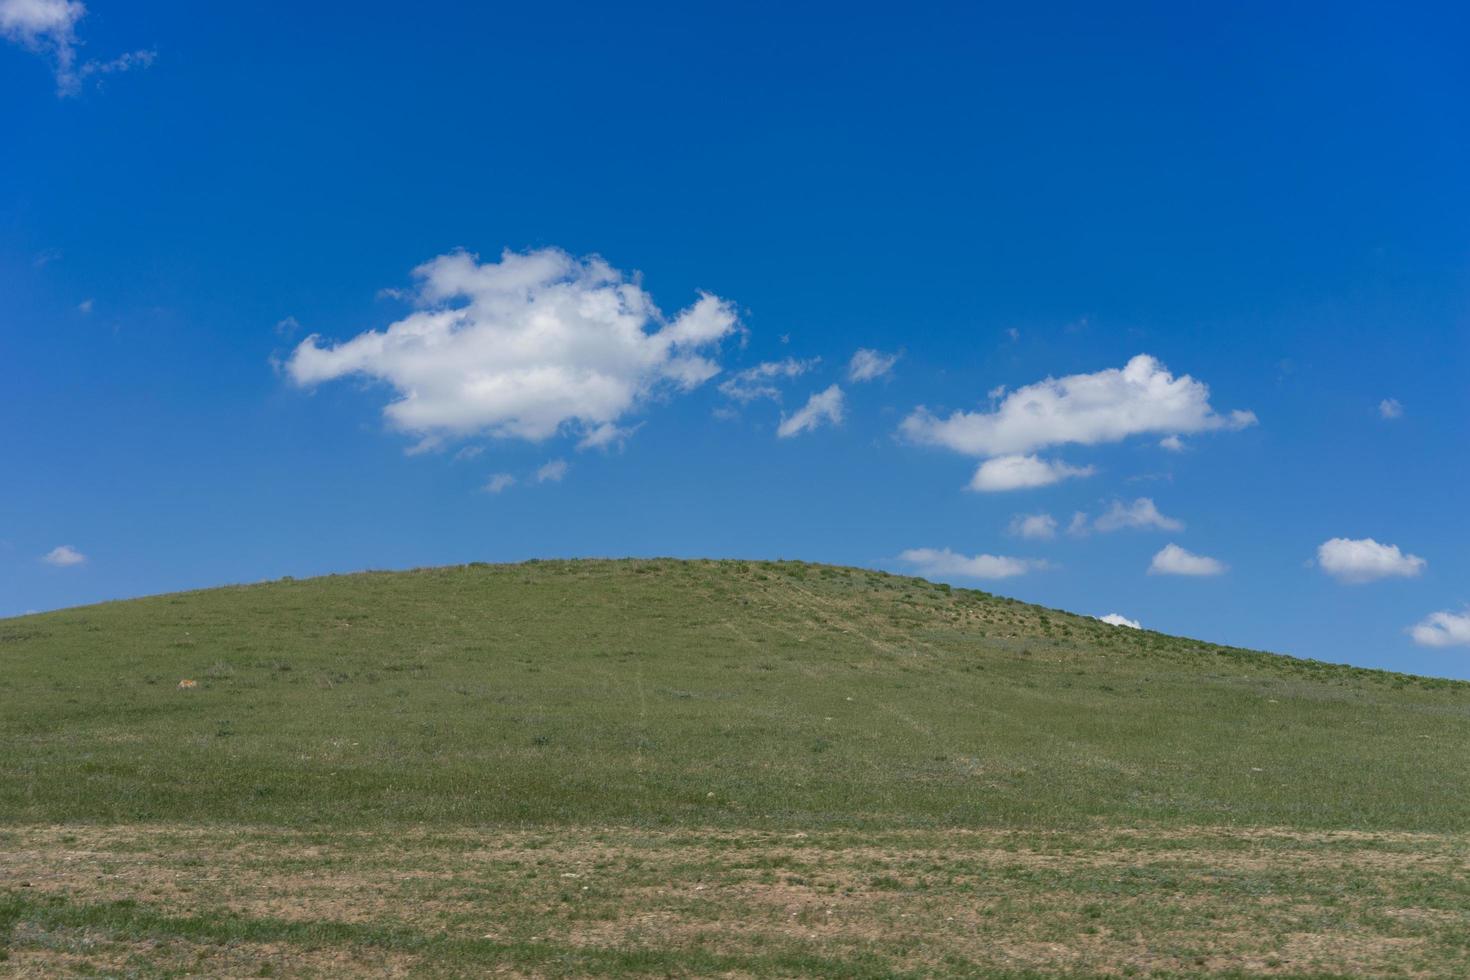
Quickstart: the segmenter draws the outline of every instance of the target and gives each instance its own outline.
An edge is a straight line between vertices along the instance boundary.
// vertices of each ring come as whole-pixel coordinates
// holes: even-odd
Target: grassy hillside
[[[1214,647],[883,573],[793,563],[581,561],[364,574],[210,590],[44,614],[0,622],[0,821],[227,821],[284,825],[487,824],[753,825],[774,827],[1081,826],[1091,821],[1459,831],[1470,825],[1470,684],[1418,679]]]
[[[1437,976],[1470,975],[1470,685],[1295,660],[1130,630],[987,595],[874,572],[790,563],[587,560],[364,574],[172,595],[0,621],[0,975],[346,975],[1018,977],[1122,975]]]

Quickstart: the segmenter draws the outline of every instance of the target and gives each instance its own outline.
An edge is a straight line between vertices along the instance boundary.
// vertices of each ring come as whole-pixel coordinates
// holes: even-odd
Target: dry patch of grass
[[[12,953],[3,966],[4,976],[18,978],[51,978],[70,975],[138,976],[177,975],[230,977],[263,976],[323,976],[368,975],[379,977],[404,977],[412,974],[417,957],[373,949],[308,949],[284,943],[199,943],[176,938],[120,942],[95,929],[63,928],[48,930],[23,925],[12,939]]]
[[[1326,974],[1440,976],[1470,972],[1470,841],[1458,836],[1203,829],[1102,829],[1094,833],[956,830],[810,834],[728,830],[653,832],[623,828],[317,834],[241,828],[132,826],[36,827],[0,831],[0,892],[11,898],[8,970],[25,976],[73,971],[309,974],[506,971],[533,975],[622,974],[696,975],[1111,974]]]

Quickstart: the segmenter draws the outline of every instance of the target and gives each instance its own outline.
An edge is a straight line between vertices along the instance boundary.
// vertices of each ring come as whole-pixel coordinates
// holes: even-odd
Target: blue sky
[[[574,5],[240,5],[0,0],[0,391],[0,615],[207,585],[361,569],[581,555],[784,557],[914,571],[1092,615],[1115,613],[1154,629],[1329,660],[1470,678],[1470,136],[1467,16],[1461,5],[1132,6]]]

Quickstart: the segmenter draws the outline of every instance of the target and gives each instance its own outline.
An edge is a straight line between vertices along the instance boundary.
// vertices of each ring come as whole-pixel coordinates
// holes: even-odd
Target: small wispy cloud
[[[1404,413],[1404,409],[1401,403],[1395,398],[1386,398],[1380,402],[1378,408],[1380,417],[1386,420],[1395,420],[1401,418]]]
[[[1050,514],[1044,513],[1036,514],[1017,514],[1011,521],[1008,527],[1008,533],[1013,536],[1036,540],[1048,540],[1056,537],[1057,521]]]
[[[986,554],[967,556],[948,549],[918,548],[906,550],[899,555],[899,560],[913,567],[925,577],[991,580],[1011,578],[1049,567],[1044,561]]]
[[[112,74],[150,67],[158,57],[155,50],[140,50],[123,54],[110,60],[101,62],[94,61],[83,64],[78,70],[78,74],[81,79],[95,76]]]
[[[890,374],[901,355],[897,353],[890,354],[867,348],[860,348],[853,355],[849,363],[848,372],[848,379],[855,383],[870,381]]]
[[[1137,630],[1141,630],[1142,626],[1139,621],[1130,619],[1118,613],[1111,613],[1109,614],[1096,618],[1105,623],[1116,626],[1129,628]]]
[[[1074,534],[1082,534],[1090,530],[1105,533],[1131,529],[1138,530],[1182,531],[1185,525],[1182,521],[1163,515],[1151,498],[1141,497],[1128,504],[1115,499],[1107,510],[1089,522],[1084,514],[1075,516],[1069,531]]]
[[[844,416],[844,394],[840,387],[835,384],[828,388],[812,395],[804,406],[788,417],[783,417],[777,431],[779,437],[788,438],[817,428],[824,424],[840,424]]]
[[[780,400],[782,394],[777,382],[802,376],[820,362],[819,358],[804,359],[787,358],[779,360],[764,362],[737,372],[719,384],[718,389],[724,396],[745,404],[758,399]]]
[[[604,423],[589,430],[577,444],[577,450],[621,448],[644,424],[640,422],[636,425],[621,427],[612,423]]]
[[[498,494],[515,485],[517,481],[513,475],[506,473],[499,473],[493,475],[483,487],[484,491],[493,494]]]
[[[569,465],[564,459],[554,459],[544,464],[536,471],[535,478],[537,483],[560,482],[565,476],[569,469]]]
[[[60,545],[41,557],[41,561],[55,567],[69,567],[84,564],[87,560],[86,556],[70,545]]]

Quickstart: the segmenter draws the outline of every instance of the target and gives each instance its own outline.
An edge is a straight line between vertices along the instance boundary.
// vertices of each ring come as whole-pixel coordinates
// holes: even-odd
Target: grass
[[[875,572],[786,562],[584,561],[370,573],[163,596],[0,621],[0,928],[18,972],[431,973],[754,975],[1441,974],[1467,968],[1466,830],[1470,828],[1470,685],[1284,658],[1117,627],[1005,599]]]
[[[1163,832],[963,831],[816,832],[608,830],[337,832],[144,826],[123,828],[29,828],[0,833],[18,887],[0,905],[0,929],[9,928],[17,964],[49,976],[80,960],[105,973],[345,973],[580,975],[792,975],[836,977],[1122,975],[1447,975],[1462,973],[1467,960],[1465,841],[1413,835],[1196,830]]]

